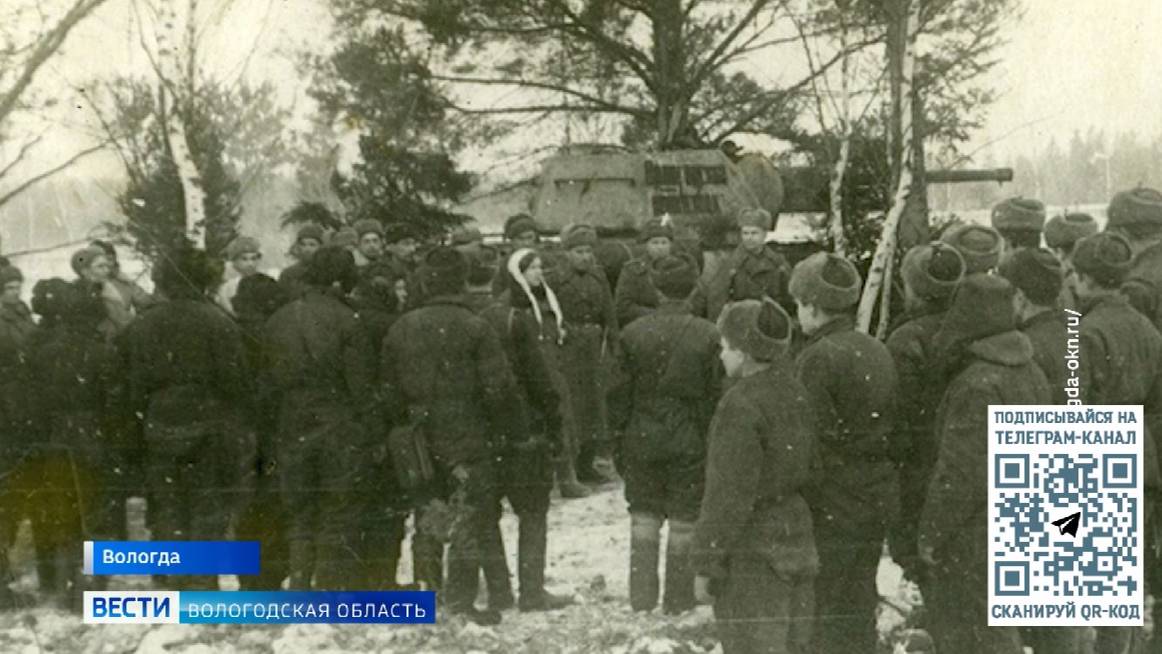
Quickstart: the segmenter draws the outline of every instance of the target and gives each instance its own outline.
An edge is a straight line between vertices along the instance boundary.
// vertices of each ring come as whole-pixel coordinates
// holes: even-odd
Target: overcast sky
[[[1009,163],[1019,154],[1040,150],[1052,136],[1064,145],[1074,130],[1105,128],[1108,137],[1131,128],[1144,136],[1162,135],[1162,0],[1026,0],[1024,19],[1008,28],[1009,43],[1002,51],[1003,62],[992,75],[1002,98],[990,110],[988,125],[969,148],[989,147],[998,164]],[[252,78],[278,80],[288,100],[301,95],[304,85],[285,56],[298,49],[316,47],[326,38],[326,14],[322,0],[237,0],[223,17],[220,28],[209,34],[204,48],[205,66],[227,76],[243,71]],[[79,101],[70,105],[69,123],[92,124],[92,115],[68,88],[92,78],[108,77],[124,71],[145,72],[147,63],[130,31],[132,16],[130,0],[110,0],[88,24],[77,30],[69,41],[66,54],[53,62],[39,81],[42,88]],[[45,161],[67,155],[83,141],[76,130],[56,129],[49,148],[43,148],[38,159]],[[115,162],[96,158],[77,172],[91,175]],[[208,0],[203,6],[227,6],[226,0]]]

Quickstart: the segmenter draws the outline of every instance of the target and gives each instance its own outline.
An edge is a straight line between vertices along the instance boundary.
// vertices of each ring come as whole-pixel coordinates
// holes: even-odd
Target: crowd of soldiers
[[[774,222],[763,209],[741,210],[723,248],[686,251],[662,220],[644,225],[635,257],[613,270],[598,264],[599,236],[590,224],[569,225],[556,244],[543,243],[531,217],[513,216],[500,247],[487,246],[473,229],[456,231],[448,244],[426,243],[407,225],[364,220],[332,233],[312,223],[297,231],[293,264],[274,277],[261,272],[263,243],[241,235],[225,251],[231,279],[222,284],[223,265],[192,246],[170,250],[153,263],[154,292],[148,295],[119,271],[115,249],[99,241],[71,258],[77,278],[39,280],[26,307],[21,271],[5,262],[0,271],[0,409],[5,449],[0,519],[0,579],[9,580],[7,551],[21,519],[31,520],[41,591],[63,603],[101,582],[81,574],[80,541],[126,537],[126,499],[144,494],[152,539],[261,539],[262,574],[239,578],[243,589],[437,589],[444,611],[494,625],[505,609],[554,610],[572,602],[545,589],[547,515],[554,486],[562,498],[584,497],[616,471],[623,479],[630,520],[629,603],[632,610],[679,614],[712,601],[725,652],[871,653],[876,650],[877,568],[885,549],[923,593],[926,627],[940,652],[1080,652],[1081,631],[1067,628],[1016,629],[987,627],[987,407],[992,404],[1144,404],[1148,431],[1155,433],[1162,403],[1162,193],[1140,187],[1114,196],[1103,232],[1091,216],[1071,212],[1048,220],[1041,202],[1015,197],[994,208],[991,225],[957,225],[905,254],[901,267],[906,309],[884,343],[854,328],[862,276],[846,258],[820,251],[792,266],[764,242]],[[504,498],[519,518],[516,594],[498,523]],[[1080,314],[1081,376],[1071,379],[1066,367],[1066,309]],[[412,587],[397,577],[407,517],[414,517]],[[1136,630],[1102,629],[1097,652],[1122,652]],[[171,576],[155,580],[165,588],[217,588],[214,578]],[[1151,506],[1159,483],[1157,460],[1145,466]],[[486,603],[477,605],[482,573]],[[17,599],[0,583],[4,603]]]

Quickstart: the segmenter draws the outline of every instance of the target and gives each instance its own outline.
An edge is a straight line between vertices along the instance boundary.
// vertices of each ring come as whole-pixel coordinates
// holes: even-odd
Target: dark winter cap
[[[512,240],[527,232],[532,232],[537,233],[537,227],[532,217],[526,214],[516,214],[506,220],[504,228],[504,236],[506,240]]]
[[[204,294],[206,290],[217,285],[221,277],[221,265],[215,265],[205,251],[188,244],[171,250],[157,260],[153,269],[152,276],[155,284],[162,293],[171,298],[186,297],[196,297]]]
[[[1014,197],[1003,201],[993,208],[991,218],[992,225],[998,232],[1015,231],[1030,231],[1039,232],[1043,229],[1046,219],[1046,213],[1044,204],[1037,200],[1028,198]]]
[[[367,218],[355,222],[352,226],[356,233],[357,237],[361,239],[365,234],[373,233],[383,237],[384,233],[384,229],[382,225],[378,220]]]
[[[1059,261],[1053,253],[1045,249],[1022,248],[1015,251],[1000,264],[998,273],[1008,280],[1032,302],[1042,306],[1053,306],[1063,286],[1064,272]]]
[[[466,255],[469,260],[468,283],[473,286],[480,286],[489,285],[496,274],[500,263],[500,255],[496,249],[488,246],[481,246],[476,252]]]
[[[652,264],[650,272],[651,278],[655,287],[668,298],[675,299],[683,299],[689,296],[697,282],[699,273],[696,264],[686,256],[666,256]]]
[[[1162,229],[1162,193],[1152,188],[1139,187],[1134,189],[1120,192],[1114,195],[1108,208],[1108,215],[1107,229],[1115,229],[1129,227]]]
[[[1044,238],[1047,245],[1052,248],[1068,248],[1081,239],[1098,232],[1098,227],[1093,217],[1084,213],[1066,213],[1066,214],[1054,217],[1047,222],[1044,231]]]
[[[58,300],[59,318],[70,326],[94,328],[100,323],[107,318],[107,309],[98,289],[87,285],[72,284],[60,293]]]
[[[358,243],[359,235],[353,227],[348,226],[344,226],[333,234],[327,244],[337,247],[346,248],[354,247]]]
[[[967,276],[963,279],[943,322],[939,340],[945,343],[961,343],[974,341],[1015,329],[1016,321],[1012,300],[1015,290],[1012,284],[1003,277],[982,273],[975,273]]]
[[[597,242],[597,235],[595,230],[591,225],[580,223],[567,225],[562,231],[560,236],[562,245],[566,250],[582,246],[594,246]]]
[[[95,259],[102,256],[108,256],[106,252],[99,248],[90,245],[75,252],[72,256],[70,262],[72,268],[77,275],[81,275],[84,270],[88,269]]]
[[[317,241],[321,244],[324,242],[324,231],[322,227],[316,224],[308,224],[301,227],[296,234],[296,242],[308,239],[313,239]]]
[[[760,208],[744,208],[737,213],[737,222],[739,227],[757,227],[767,231],[773,230],[773,220],[771,214],[765,210]]]
[[[809,304],[828,311],[844,311],[855,305],[859,298],[862,281],[858,272],[850,262],[834,253],[818,252],[799,262],[793,269],[789,284],[789,290],[792,296],[804,304]]]
[[[447,295],[462,293],[466,284],[469,266],[465,256],[456,249],[446,246],[437,246],[426,255],[420,270],[421,278],[424,290],[428,296]]]
[[[16,266],[7,265],[0,268],[0,286],[1,286],[14,282],[23,282],[24,278],[22,273]]]
[[[61,278],[51,278],[38,281],[34,286],[32,292],[31,305],[32,311],[45,319],[52,319],[59,318],[64,312],[68,294],[73,292],[73,285]]]
[[[353,254],[347,249],[333,245],[328,245],[321,248],[311,257],[304,275],[304,281],[308,284],[321,287],[332,287],[337,281],[345,291],[350,291],[358,281],[358,274]]]
[[[1133,259],[1133,251],[1129,242],[1122,236],[1109,232],[1103,232],[1084,238],[1076,244],[1073,256],[1073,266],[1077,273],[1088,275],[1104,287],[1113,288],[1122,284],[1130,269]]]
[[[673,232],[670,225],[659,219],[651,219],[645,223],[641,229],[639,237],[639,241],[644,243],[654,238],[665,238],[673,241]]]
[[[251,253],[261,254],[261,249],[258,240],[252,237],[244,236],[238,236],[229,243],[226,249],[226,256],[227,260],[232,261],[238,258],[244,254]]]
[[[384,238],[384,242],[388,244],[394,244],[406,239],[417,239],[417,232],[412,226],[404,223],[392,223],[385,228],[381,233]]]
[[[717,324],[720,335],[732,348],[740,350],[758,361],[771,361],[779,354],[786,351],[791,341],[792,323],[788,314],[775,302],[768,300],[744,300],[727,304],[720,315]]]
[[[941,237],[941,241],[948,244],[957,249],[965,261],[966,274],[985,272],[995,268],[999,261],[1003,246],[1003,239],[997,231],[990,227],[981,225],[963,224],[946,231]]]
[[[931,300],[938,300],[949,297],[953,294],[965,273],[965,264],[963,258],[956,249],[946,243],[934,242],[913,247],[905,255],[901,268],[901,273],[905,282],[919,297]]]
[[[239,282],[236,293],[231,302],[236,313],[269,317],[278,309],[289,301],[286,289],[273,278],[263,273],[258,273],[242,278]]]

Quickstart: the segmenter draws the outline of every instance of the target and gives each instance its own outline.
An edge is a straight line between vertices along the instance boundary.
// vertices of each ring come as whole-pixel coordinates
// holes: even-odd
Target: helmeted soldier
[[[520,267],[521,260],[528,251],[520,249],[509,258],[508,269],[517,289],[528,302],[525,308],[494,301],[479,312],[497,333],[514,373],[517,384],[513,398],[515,419],[496,459],[497,493],[489,536],[485,543],[484,574],[488,585],[489,607],[498,610],[514,605],[514,600],[503,543],[499,532],[500,502],[507,498],[519,520],[518,553],[519,608],[523,611],[553,610],[569,605],[572,599],[546,592],[545,581],[549,496],[553,486],[553,455],[561,450],[561,403],[542,344],[545,334],[543,327],[544,315],[530,309],[538,299]],[[492,257],[478,255],[469,274],[470,296],[489,297],[491,273],[496,267]]]
[[[999,263],[1004,249],[1004,239],[996,230],[984,225],[962,224],[950,228],[942,234],[940,240],[956,249],[964,259],[966,274],[982,273],[994,270]]]
[[[127,328],[122,342],[128,367],[129,399],[133,412],[143,416],[150,530],[157,540],[224,539],[253,458],[253,438],[248,424],[252,417],[252,391],[240,329],[206,295],[218,283],[220,271],[203,251],[185,245],[169,252],[154,268],[154,283],[165,300],[143,314]],[[215,589],[217,580],[211,577],[173,577],[167,579],[169,586]]]
[[[266,325],[270,383],[277,394],[280,409],[276,451],[282,500],[289,514],[290,589],[303,590],[313,587],[331,590],[349,588],[358,583],[350,552],[355,549],[360,507],[356,497],[370,444],[381,436],[374,394],[374,348],[347,297],[358,279],[351,252],[327,245],[312,256],[304,281],[309,285],[306,294],[275,312]]]
[[[619,463],[625,482],[625,494],[631,518],[630,603],[634,611],[650,611],[657,605],[660,530],[664,522],[669,524],[665,562],[664,612],[675,615],[694,607],[693,572],[688,558],[703,488],[706,434],[720,394],[719,336],[713,322],[691,315],[687,300],[699,276],[695,263],[686,257],[666,256],[651,263],[649,286],[665,296],[656,312],[636,320],[622,331],[619,383],[610,390],[611,424],[621,441]]]
[[[930,567],[931,580],[925,589],[925,604],[929,612],[928,627],[941,654],[978,653],[1021,654],[1021,639],[1015,627],[989,627],[987,611],[987,512],[988,442],[986,438],[989,405],[1003,404],[1035,405],[1049,402],[1049,392],[1044,375],[1033,360],[1033,348],[1027,337],[1016,329],[1012,285],[999,275],[973,274],[963,280],[936,340],[938,355],[952,379],[941,402],[935,426],[941,446],[920,521],[919,553]]]
[[[690,300],[694,314],[714,321],[725,304],[737,300],[770,298],[780,303],[785,309],[789,310],[794,306],[786,290],[791,268],[783,256],[766,247],[765,243],[766,235],[775,226],[770,213],[765,210],[752,208],[740,211],[737,218],[741,238],[738,247],[718,265],[712,266],[708,264]]]
[[[617,344],[618,323],[608,282],[593,256],[593,247],[597,240],[596,232],[592,226],[585,224],[574,224],[562,229],[561,237],[566,259],[549,273],[565,319],[565,335],[562,353],[561,369],[568,383],[576,448],[576,474],[580,481],[598,483],[606,481],[606,477],[593,466],[598,456],[608,445],[604,365],[606,357],[612,356]]]
[[[813,579],[819,567],[812,525],[812,513],[804,498],[817,436],[817,422],[808,391],[797,378],[788,353],[793,322],[775,302],[750,300],[726,305],[718,321],[722,347],[721,357],[727,375],[735,380],[719,403],[710,426],[704,497],[695,531],[694,564],[697,572],[696,593],[702,602],[712,595],[719,636],[726,654],[758,652],[808,652],[813,612]]]
[[[671,227],[660,220],[651,220],[643,226],[639,238],[645,248],[644,256],[632,260],[624,266],[618,279],[615,294],[615,303],[618,321],[623,328],[638,318],[648,315],[656,310],[663,300],[661,293],[652,283],[650,271],[652,264],[669,255],[673,248],[673,235]]]
[[[812,510],[821,569],[816,580],[817,633],[818,651],[830,654],[873,651],[876,642],[875,611],[878,601],[875,578],[887,528],[896,518],[898,507],[898,443],[892,426],[897,381],[893,360],[885,345],[868,335],[855,331],[852,311],[860,295],[861,277],[852,264],[838,255],[820,252],[799,262],[792,273],[790,291],[798,306],[798,322],[808,339],[796,359],[798,376],[808,390],[819,422],[817,469],[807,498]]]
[[[384,392],[393,424],[409,422],[423,430],[430,450],[436,474],[432,490],[437,500],[452,501],[461,513],[452,526],[447,561],[447,575],[439,594],[448,610],[482,623],[497,623],[500,618],[495,611],[478,612],[474,607],[481,556],[481,538],[489,529],[495,482],[492,460],[496,438],[508,432],[511,409],[508,404],[515,382],[495,331],[464,304],[467,266],[462,253],[441,245],[427,254],[419,274],[425,298],[423,305],[401,316],[391,328],[382,346],[381,365]],[[418,512],[417,521],[424,523],[424,511]]]
[[[900,270],[904,285],[905,312],[900,325],[893,330],[885,343],[895,363],[898,381],[896,428],[904,449],[900,453],[900,517],[890,534],[891,556],[904,570],[906,576],[923,588],[926,582],[916,551],[916,538],[919,516],[927,491],[928,481],[938,453],[938,443],[935,439],[934,422],[937,407],[945,389],[946,379],[936,364],[933,340],[940,327],[965,268],[963,259],[952,246],[938,242],[913,247],[906,253]]]

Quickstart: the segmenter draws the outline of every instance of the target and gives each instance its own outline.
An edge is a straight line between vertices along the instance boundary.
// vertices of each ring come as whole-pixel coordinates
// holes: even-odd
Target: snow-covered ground
[[[516,610],[505,612],[502,625],[485,629],[454,618],[434,626],[336,625],[247,626],[243,625],[194,626],[190,625],[130,626],[83,625],[77,616],[53,609],[33,609],[0,614],[0,652],[18,654],[77,652],[86,654],[157,653],[192,654],[262,653],[291,654],[357,652],[554,653],[595,652],[625,654],[650,654],[712,652],[716,644],[709,606],[677,618],[663,616],[659,611],[646,615],[630,612],[627,597],[629,524],[620,484],[609,484],[589,498],[565,501],[554,498],[550,514],[548,585],[553,592],[573,594],[578,604],[555,613],[523,614]],[[886,558],[880,568],[878,588],[892,603],[907,610],[909,601],[897,568]],[[26,537],[13,555],[23,576],[18,585],[29,590],[36,584]],[[511,569],[515,570],[516,516],[506,512],[502,525]],[[881,634],[896,633],[904,617],[883,603],[880,620]],[[115,579],[116,586],[140,586],[140,579]],[[402,576],[408,577],[408,563],[405,559]],[[886,641],[880,652],[893,651]],[[140,523],[131,529],[140,533]]]

